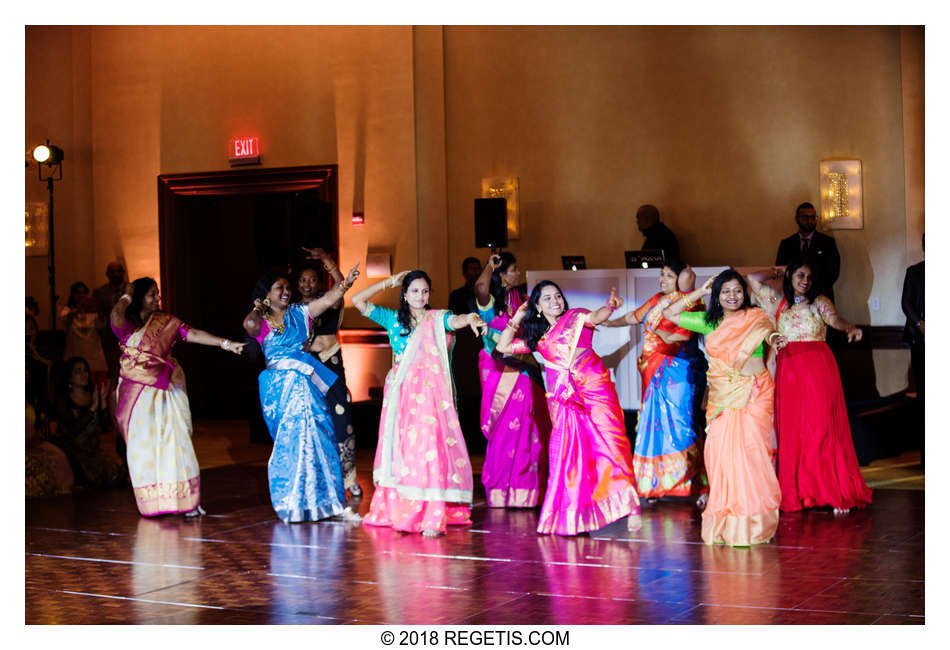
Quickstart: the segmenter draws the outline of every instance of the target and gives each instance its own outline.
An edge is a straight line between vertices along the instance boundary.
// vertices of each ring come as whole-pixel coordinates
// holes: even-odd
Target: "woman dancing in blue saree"
[[[633,461],[639,496],[651,502],[662,496],[699,496],[698,505],[705,505],[708,486],[703,468],[701,439],[697,433],[703,425],[696,426],[694,413],[698,412],[705,385],[706,362],[698,347],[695,335],[663,318],[663,310],[693,289],[695,274],[681,262],[672,259],[660,269],[660,291],[635,310],[604,324],[610,328],[643,323],[643,349],[637,365],[641,375],[642,403],[638,419]],[[688,306],[692,310],[703,310],[702,302]]]
[[[308,337],[310,321],[340,300],[359,275],[355,265],[345,280],[318,299],[306,304],[290,304],[291,286],[287,276],[268,272],[259,279],[253,295],[253,308],[244,321],[246,332],[261,343],[266,360],[266,368],[259,376],[261,406],[274,446],[268,465],[268,482],[273,506],[278,517],[285,522],[313,521],[339,515],[355,520],[360,518],[347,506],[339,455],[336,448],[333,422],[324,395],[338,376],[303,349]]]

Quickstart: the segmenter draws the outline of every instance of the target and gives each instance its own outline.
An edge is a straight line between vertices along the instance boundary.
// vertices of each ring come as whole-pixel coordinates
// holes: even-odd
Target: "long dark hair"
[[[76,291],[80,288],[86,289],[87,296],[89,291],[88,287],[85,283],[81,281],[77,281],[71,285],[70,290],[70,294],[67,303],[67,307],[76,307],[75,295]]]
[[[417,269],[409,272],[402,280],[400,295],[399,306],[397,314],[397,319],[403,328],[401,335],[408,336],[413,329],[411,312],[410,307],[405,297],[410,284],[415,280],[420,278],[425,280],[431,291],[432,284],[430,279],[425,271]],[[428,302],[425,306],[426,311],[431,308]]]
[[[536,350],[538,342],[550,328],[550,324],[540,311],[538,305],[542,289],[547,286],[554,286],[563,298],[565,294],[555,282],[542,279],[533,289],[527,302],[527,309],[522,324],[523,339],[532,351]],[[566,297],[564,297],[564,307],[565,313],[569,308]]]
[[[489,291],[494,300],[494,309],[496,314],[504,314],[507,310],[507,291],[504,287],[502,282],[501,277],[509,268],[513,264],[517,262],[515,256],[509,252],[505,251],[497,254],[501,261],[498,267],[495,268],[491,276]]]
[[[133,289],[131,301],[126,309],[125,318],[134,324],[136,329],[141,328],[144,324],[141,315],[144,297],[153,286],[157,286],[156,281],[149,277],[141,277],[132,282]]]
[[[719,295],[724,284],[732,280],[737,280],[743,291],[743,303],[739,309],[745,309],[751,307],[751,302],[747,282],[739,272],[731,267],[723,271],[715,278],[711,290],[709,307],[705,314],[705,321],[707,325],[718,326],[724,315],[724,311],[719,299]]]

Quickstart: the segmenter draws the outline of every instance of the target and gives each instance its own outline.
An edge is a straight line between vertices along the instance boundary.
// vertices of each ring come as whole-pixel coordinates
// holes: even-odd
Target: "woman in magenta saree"
[[[201,514],[199,468],[191,440],[192,428],[191,416],[183,371],[171,354],[173,346],[180,341],[216,346],[239,355],[245,344],[223,339],[189,326],[171,314],[159,311],[158,286],[152,278],[138,278],[116,304],[110,318],[112,329],[118,338],[121,352],[116,414],[120,432],[126,442],[128,467],[138,509],[144,517],[178,512],[192,517]]]
[[[496,345],[512,315],[525,300],[519,287],[520,275],[515,257],[510,253],[504,252],[491,258],[475,284],[476,306],[481,317],[488,325],[478,359],[479,375],[482,387],[481,430],[488,441],[481,475],[489,507],[534,507],[539,504],[546,480],[546,449],[550,435],[551,425],[545,402],[544,385],[539,366],[532,355],[504,355],[496,351]]]
[[[598,529],[627,516],[629,529],[639,529],[639,501],[636,493],[631,451],[615,386],[601,359],[592,349],[593,327],[606,321],[622,301],[612,293],[607,305],[593,312],[585,309],[568,309],[559,287],[551,281],[541,281],[534,289],[528,301],[520,307],[506,327],[497,347],[504,354],[529,354],[535,349],[544,357],[548,404],[552,427],[549,449],[549,474],[547,488],[539,519],[538,533],[573,535]],[[523,324],[524,339],[515,339],[515,333]]]

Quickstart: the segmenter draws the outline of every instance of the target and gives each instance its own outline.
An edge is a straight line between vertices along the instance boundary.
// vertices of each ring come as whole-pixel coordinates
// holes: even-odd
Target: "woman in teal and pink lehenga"
[[[362,314],[385,328],[393,350],[393,367],[386,376],[378,441],[373,470],[374,494],[364,524],[371,526],[386,526],[405,532],[420,532],[429,537],[445,533],[448,525],[463,526],[471,524],[473,474],[455,404],[449,353],[453,342],[451,332],[469,325],[478,335],[485,324],[477,314],[454,315],[446,310],[431,310],[428,304],[431,283],[425,271],[402,272],[358,292],[352,299],[354,305]],[[384,289],[401,286],[400,309],[392,310],[369,302],[370,298]]]
[[[536,350],[544,357],[549,411],[552,425],[549,453],[549,475],[546,493],[539,518],[538,533],[572,535],[592,531],[625,517],[630,531],[640,528],[640,507],[636,491],[631,451],[615,386],[601,359],[594,351],[592,345],[594,327],[604,322],[623,301],[612,292],[606,306],[592,312],[585,309],[569,309],[560,289],[554,282],[542,281],[535,286],[527,303],[521,305],[507,325],[496,348],[504,354],[528,354]],[[524,339],[515,339],[515,333],[523,326]]]
[[[545,401],[544,385],[539,366],[532,354],[504,355],[496,350],[496,345],[512,315],[526,299],[519,288],[520,274],[515,257],[509,252],[491,257],[475,287],[478,313],[488,325],[478,363],[482,391],[481,414],[481,430],[488,441],[481,475],[489,507],[535,507],[540,503],[547,477],[546,448],[550,437],[551,425]]]

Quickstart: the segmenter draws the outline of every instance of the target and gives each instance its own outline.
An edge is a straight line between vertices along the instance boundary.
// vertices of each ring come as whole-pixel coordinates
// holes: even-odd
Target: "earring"
[[[264,305],[268,307],[270,306],[270,302],[268,297],[264,297],[266,298],[262,301]]]
[[[537,312],[536,316],[537,318],[541,318],[541,312]]]

